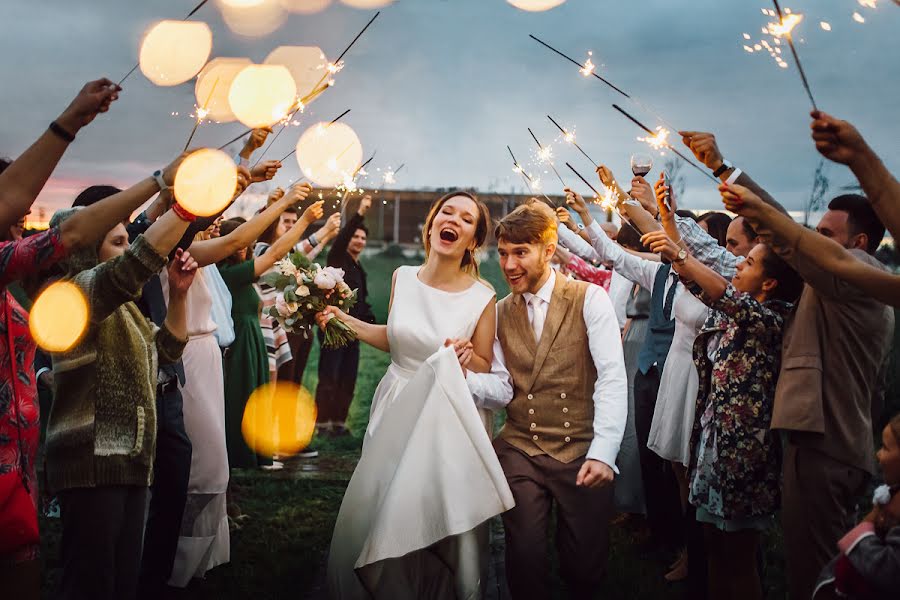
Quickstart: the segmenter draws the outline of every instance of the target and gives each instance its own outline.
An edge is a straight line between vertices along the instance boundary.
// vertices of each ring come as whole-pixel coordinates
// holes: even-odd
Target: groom
[[[536,202],[517,208],[499,222],[496,231],[501,266],[512,293],[497,304],[496,360],[491,375],[468,375],[469,385],[478,404],[502,404],[502,400],[490,398],[492,389],[500,389],[488,379],[498,377],[498,358],[502,356],[512,380],[513,396],[507,407],[507,422],[493,443],[517,505],[503,515],[506,538],[506,575],[512,598],[550,598],[547,546],[552,511],[555,503],[557,518],[555,537],[561,573],[568,587],[568,598],[591,598],[604,576],[608,549],[608,524],[612,515],[615,462],[625,427],[627,408],[627,383],[618,324],[613,306],[603,288],[556,274],[549,265],[557,244],[556,214],[543,203]]]

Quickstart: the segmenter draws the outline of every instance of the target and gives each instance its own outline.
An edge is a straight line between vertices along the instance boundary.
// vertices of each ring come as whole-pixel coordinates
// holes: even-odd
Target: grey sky
[[[328,119],[351,107],[346,121],[359,133],[367,156],[377,148],[376,166],[407,164],[398,179],[398,187],[469,187],[524,191],[521,181],[512,172],[505,146],[510,143],[522,163],[534,150],[526,126],[545,141],[557,136],[545,115],[550,113],[567,126],[576,125],[579,143],[597,160],[609,164],[620,179],[627,180],[629,154],[647,147],[635,139],[641,132],[609,107],[622,98],[527,38],[531,32],[580,60],[592,49],[601,74],[653,106],[678,128],[716,131],[726,156],[749,172],[791,208],[802,208],[818,158],[808,137],[808,102],[794,67],[779,69],[767,55],[748,55],[742,48],[744,31],[757,38],[766,21],[759,9],[771,6],[762,0],[573,0],[545,13],[523,13],[501,0],[399,0],[389,7],[350,54],[335,86],[311,106],[306,122]],[[31,142],[61,110],[85,80],[104,75],[117,80],[135,64],[141,34],[155,20],[181,17],[195,4],[194,0],[41,0],[4,0],[0,5],[1,103],[7,116],[0,123],[0,155],[15,156]],[[798,29],[799,50],[821,109],[855,122],[894,172],[900,172],[900,125],[897,110],[900,87],[900,8],[886,0],[874,11],[860,7],[855,0],[795,0],[788,5],[807,16]],[[167,161],[182,148],[192,125],[193,82],[172,88],[156,88],[137,71],[126,83],[124,92],[111,111],[82,132],[56,172],[52,185],[37,203],[51,210],[67,203],[86,184],[111,182],[127,186]],[[241,38],[227,30],[213,1],[195,17],[210,24],[214,34],[213,56],[246,56],[259,62],[277,45],[317,45],[333,58],[372,14],[335,3],[323,13],[306,17],[294,15],[277,32],[258,39]],[[698,174],[686,169],[688,191],[682,204],[704,209],[718,206],[715,188]],[[218,147],[242,129],[236,124],[203,126],[194,142]],[[294,128],[284,133],[267,158],[280,158],[291,149],[304,128]],[[560,147],[556,154],[589,176],[592,166],[573,149]],[[834,165],[829,171],[834,187],[853,182],[848,170]],[[281,180],[297,176],[297,164],[290,160]],[[632,105],[629,110],[650,125],[654,118]],[[850,19],[856,9],[868,19],[864,25]],[[820,30],[820,20],[831,22],[832,32]]]

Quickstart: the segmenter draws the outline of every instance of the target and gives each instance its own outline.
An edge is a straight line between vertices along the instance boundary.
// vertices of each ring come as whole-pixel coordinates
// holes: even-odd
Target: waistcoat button
[[[530,427],[532,428],[530,429],[535,429],[536,427],[536,423],[531,423]]]
[[[528,413],[531,415],[533,415],[535,411],[533,410],[535,409],[529,409]]]
[[[533,394],[528,394],[527,399],[529,400],[533,400],[534,398]]]
[[[565,428],[569,428],[570,427],[570,423],[569,422],[565,422],[564,425]]]
[[[565,406],[562,410],[562,412],[567,413],[569,412],[569,409],[566,407]]]
[[[538,436],[536,435],[534,435],[533,438],[534,441],[537,441],[538,440]]]
[[[567,443],[571,441],[571,438],[568,436],[565,437],[565,442],[567,442]]]
[[[561,393],[560,398],[562,399],[566,399],[567,397],[566,393]]]

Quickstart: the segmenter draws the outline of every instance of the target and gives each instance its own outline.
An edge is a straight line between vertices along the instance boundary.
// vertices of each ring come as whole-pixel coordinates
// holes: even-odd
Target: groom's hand
[[[592,488],[607,485],[613,482],[614,476],[614,472],[609,466],[602,462],[597,460],[587,459],[582,466],[577,476],[576,483],[577,486]]]

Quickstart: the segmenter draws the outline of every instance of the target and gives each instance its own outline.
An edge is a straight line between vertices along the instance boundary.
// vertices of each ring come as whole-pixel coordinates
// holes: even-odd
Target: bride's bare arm
[[[390,346],[387,334],[387,325],[372,324],[353,317],[335,307],[331,306],[317,315],[317,324],[323,329],[328,319],[332,317],[337,318],[351,327],[357,334],[358,340],[384,352],[390,352]],[[394,289],[396,282],[396,270],[391,281],[392,283],[389,307],[392,307],[393,301]]]
[[[473,346],[473,354],[466,368],[477,373],[490,373],[493,359],[493,344],[496,332],[496,299],[492,299],[485,308],[479,319],[471,339]]]

